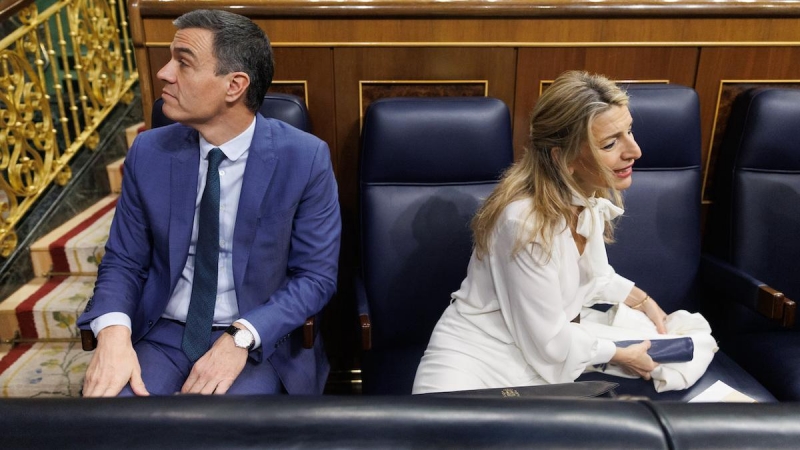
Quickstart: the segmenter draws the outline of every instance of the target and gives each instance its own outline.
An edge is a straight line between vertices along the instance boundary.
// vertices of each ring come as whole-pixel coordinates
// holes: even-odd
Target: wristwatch
[[[238,328],[232,324],[224,331],[233,337],[234,343],[236,347],[241,348],[247,349],[249,351],[253,349],[255,345],[255,340],[253,334],[249,330],[245,329]]]

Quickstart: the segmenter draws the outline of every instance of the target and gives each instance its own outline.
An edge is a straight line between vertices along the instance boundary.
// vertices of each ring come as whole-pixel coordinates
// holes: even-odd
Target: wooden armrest
[[[315,317],[312,316],[307,319],[303,326],[303,348],[308,349],[313,348],[315,336]]]
[[[359,321],[361,329],[362,343],[362,350],[371,350],[371,324],[369,316],[366,314],[359,314]]]
[[[83,351],[93,351],[97,346],[97,342],[96,338],[91,330],[81,329],[80,331],[80,335],[82,347]]]
[[[759,314],[769,319],[777,322],[784,327],[793,327],[795,320],[796,306],[795,302],[785,297],[783,293],[772,288],[765,283],[719,258],[709,255],[703,255],[701,266],[702,275],[706,284],[718,298],[738,303]]]
[[[790,299],[786,298],[784,294],[766,285],[763,285],[759,287],[756,309],[760,313],[770,319],[780,321],[783,327],[792,327],[795,321],[796,303]]]

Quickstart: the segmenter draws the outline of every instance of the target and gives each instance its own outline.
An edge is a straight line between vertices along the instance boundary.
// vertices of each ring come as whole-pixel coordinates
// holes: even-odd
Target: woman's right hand
[[[625,371],[633,375],[637,375],[646,380],[652,379],[650,373],[658,366],[646,352],[651,346],[650,340],[646,340],[640,343],[631,345],[624,348],[617,348],[616,352],[610,362],[622,367]]]

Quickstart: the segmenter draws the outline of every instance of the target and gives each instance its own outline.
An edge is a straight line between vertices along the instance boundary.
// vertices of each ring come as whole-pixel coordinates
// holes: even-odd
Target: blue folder
[[[683,337],[671,339],[650,339],[651,346],[648,350],[648,355],[657,363],[664,363],[687,362],[692,360],[694,349],[693,340],[689,337]],[[616,347],[624,348],[634,344],[643,342],[643,340],[625,340],[623,341],[615,341]]]

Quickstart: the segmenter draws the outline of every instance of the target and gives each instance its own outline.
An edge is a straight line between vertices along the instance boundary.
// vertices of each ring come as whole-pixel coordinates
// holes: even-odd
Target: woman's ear
[[[560,157],[561,149],[560,147],[552,147],[550,153],[551,153],[551,157],[554,163],[558,166]],[[574,168],[572,164],[568,164],[567,167],[570,175],[574,174]]]

